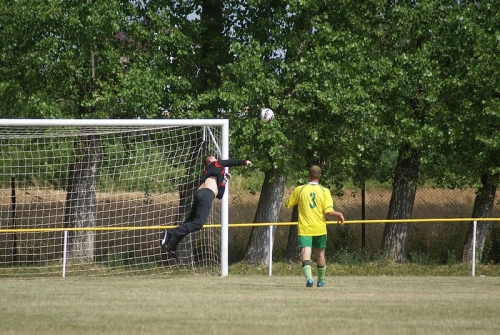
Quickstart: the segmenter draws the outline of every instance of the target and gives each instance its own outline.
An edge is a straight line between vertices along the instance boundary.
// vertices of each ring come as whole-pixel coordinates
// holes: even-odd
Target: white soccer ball
[[[274,117],[274,112],[269,108],[262,108],[260,111],[259,117],[261,121],[267,123],[271,121]]]

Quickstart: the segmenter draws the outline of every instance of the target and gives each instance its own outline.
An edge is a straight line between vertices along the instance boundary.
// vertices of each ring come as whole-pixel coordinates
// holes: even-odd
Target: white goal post
[[[183,222],[190,209],[192,197],[203,169],[202,156],[213,154],[222,159],[229,158],[229,119],[124,120],[2,119],[0,125],[0,275],[60,275],[62,267],[63,275],[159,274],[182,270],[228,275],[228,190],[220,202],[216,201],[206,227],[184,239],[180,245],[175,257],[162,251],[159,243],[162,232]]]

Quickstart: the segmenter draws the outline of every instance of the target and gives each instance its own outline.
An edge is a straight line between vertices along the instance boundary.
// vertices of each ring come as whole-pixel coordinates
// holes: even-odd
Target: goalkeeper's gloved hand
[[[252,162],[251,161],[247,159],[246,161],[245,159],[245,166],[248,167],[252,165]]]

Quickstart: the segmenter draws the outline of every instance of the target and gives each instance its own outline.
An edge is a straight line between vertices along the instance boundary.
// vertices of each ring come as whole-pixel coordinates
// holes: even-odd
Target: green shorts
[[[325,234],[326,235],[314,236],[299,236],[299,246],[300,248],[307,247],[311,247],[319,249],[325,249],[326,247],[327,239],[327,235]]]

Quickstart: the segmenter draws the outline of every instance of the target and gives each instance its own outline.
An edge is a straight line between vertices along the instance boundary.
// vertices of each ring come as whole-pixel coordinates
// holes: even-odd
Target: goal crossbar
[[[229,127],[229,119],[0,119],[0,126],[5,127],[74,127],[104,126],[115,127],[146,127],[193,126],[214,126]]]

